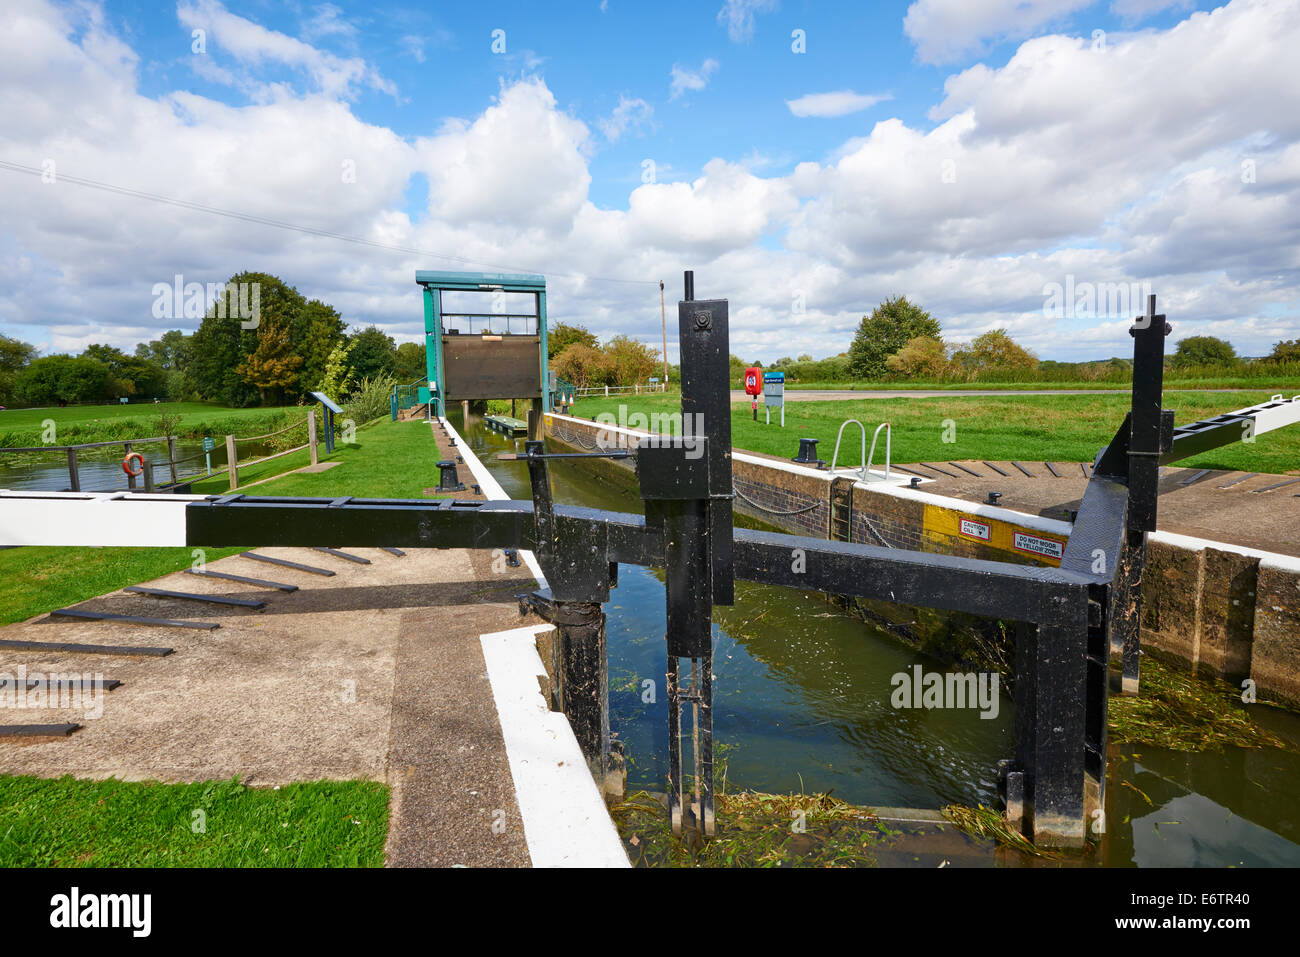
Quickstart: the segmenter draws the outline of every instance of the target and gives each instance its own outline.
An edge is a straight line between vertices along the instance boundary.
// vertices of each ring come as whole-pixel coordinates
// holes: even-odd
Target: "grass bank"
[[[388,787],[369,781],[328,781],[290,784],[275,789],[246,787],[237,780],[176,784],[78,780],[68,776],[55,780],[23,776],[0,776],[0,867],[381,867],[388,824]]]
[[[871,432],[879,422],[891,422],[893,461],[902,462],[967,459],[1089,461],[1114,435],[1131,403],[1127,394],[1092,395],[901,398],[788,403],[784,430],[774,416],[772,425],[752,420],[748,403],[732,404],[733,445],[740,449],[789,458],[796,454],[800,437],[818,438],[821,458],[831,460],[838,428],[847,419],[859,419]],[[1237,443],[1187,460],[1181,465],[1278,473],[1300,469],[1300,428],[1293,427],[1260,436],[1252,445]],[[633,428],[647,428],[651,414],[666,415],[681,409],[677,395],[583,398],[573,407],[573,414],[586,418],[607,414]],[[1273,393],[1262,391],[1226,394],[1199,392],[1169,393],[1164,398],[1164,407],[1174,410],[1179,425],[1267,400]],[[846,429],[839,464],[858,465],[861,441],[855,426]],[[883,447],[877,447],[878,460],[883,461]]]

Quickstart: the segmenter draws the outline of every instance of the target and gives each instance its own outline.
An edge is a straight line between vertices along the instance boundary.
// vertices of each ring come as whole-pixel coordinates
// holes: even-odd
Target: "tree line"
[[[660,351],[625,335],[617,335],[601,346],[597,336],[582,326],[558,323],[548,329],[547,351],[549,364],[556,374],[582,388],[644,384],[653,376],[663,376],[663,365]]]
[[[1132,358],[1120,357],[1088,362],[1062,362],[1041,359],[1015,341],[1004,327],[990,330],[967,342],[946,341],[940,321],[904,296],[887,298],[872,313],[863,316],[847,351],[818,361],[808,354],[782,358],[766,366],[767,371],[784,371],[791,382],[909,381],[972,382],[1116,380],[1131,378]],[[1226,376],[1240,371],[1246,362],[1228,341],[1212,336],[1190,336],[1179,341],[1175,350],[1165,358],[1170,372],[1217,372]],[[1274,367],[1280,364],[1300,363],[1300,340],[1279,341],[1263,361]],[[739,383],[747,366],[764,367],[761,362],[746,363],[732,355],[731,378]]]
[[[319,390],[342,402],[352,393],[381,381],[412,382],[426,377],[424,344],[396,342],[374,325],[350,332],[338,310],[318,298],[309,300],[278,277],[254,271],[232,275],[226,286],[228,301],[211,303],[195,333],[172,329],[154,340],[138,343],[130,354],[107,344],[90,344],[80,354],[40,356],[31,344],[0,334],[0,405],[36,406],[128,400],[207,400],[234,407],[290,405]],[[1014,341],[1005,327],[988,331],[968,342],[945,341],[940,321],[904,296],[888,298],[862,319],[846,352],[822,359],[783,357],[765,368],[785,372],[791,382],[839,382],[909,380],[934,382],[1125,380],[1131,376],[1131,359],[1120,357],[1080,364],[1042,360]],[[548,329],[548,360],[556,373],[579,387],[628,386],[662,374],[664,362],[658,349],[621,334],[604,343],[581,325],[557,323]],[[1166,361],[1171,371],[1212,371],[1230,375],[1245,364],[1228,341],[1210,336],[1182,338]],[[242,319],[233,298],[241,283],[260,286],[257,324]],[[1300,339],[1277,342],[1265,363],[1300,364]],[[732,383],[741,381],[747,363],[732,355]],[[669,379],[677,379],[677,366],[669,367]]]
[[[336,308],[318,299],[308,299],[277,276],[245,271],[230,278],[225,295],[233,297],[240,283],[256,283],[261,288],[256,322],[242,319],[233,303],[211,303],[196,331],[170,330],[154,340],[138,343],[131,355],[110,345],[92,344],[76,355],[57,354],[41,357],[33,345],[0,334],[0,405],[36,406],[121,400],[144,401],[208,400],[232,407],[276,406],[296,403],[312,391],[323,391],[340,401],[363,383],[387,379],[411,381],[425,377],[424,347],[418,343],[397,343],[374,325],[350,332]]]

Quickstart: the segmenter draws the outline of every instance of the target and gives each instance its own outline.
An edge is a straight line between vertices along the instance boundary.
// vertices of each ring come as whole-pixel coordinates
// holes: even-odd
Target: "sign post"
[[[210,453],[215,447],[215,442],[213,438],[209,436],[205,436],[202,441],[202,444],[205,455],[206,474],[211,475],[211,468]]]
[[[763,376],[763,392],[767,424],[770,424],[770,408],[777,405],[781,409],[780,424],[784,428],[784,390],[785,372],[766,372]]]

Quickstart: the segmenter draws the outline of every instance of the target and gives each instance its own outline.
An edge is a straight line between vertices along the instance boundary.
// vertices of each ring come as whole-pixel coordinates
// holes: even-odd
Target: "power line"
[[[235,210],[226,209],[93,180],[64,173],[57,173],[53,182],[66,181],[70,183],[130,197],[225,217],[242,221],[375,248],[400,252],[506,272],[534,271],[515,266],[504,266],[414,247],[376,241]],[[546,271],[546,275],[590,281],[629,284],[654,284],[658,281],[594,276]],[[46,170],[0,159],[0,167],[11,171],[44,177]]]

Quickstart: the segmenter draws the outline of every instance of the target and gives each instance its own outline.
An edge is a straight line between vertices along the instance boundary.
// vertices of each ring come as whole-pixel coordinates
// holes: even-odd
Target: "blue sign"
[[[344,411],[338,405],[323,393],[317,391],[310,394],[319,401],[329,410],[334,413],[339,414]]]
[[[772,406],[783,406],[784,386],[785,376],[784,372],[764,372],[763,394],[765,405]]]

